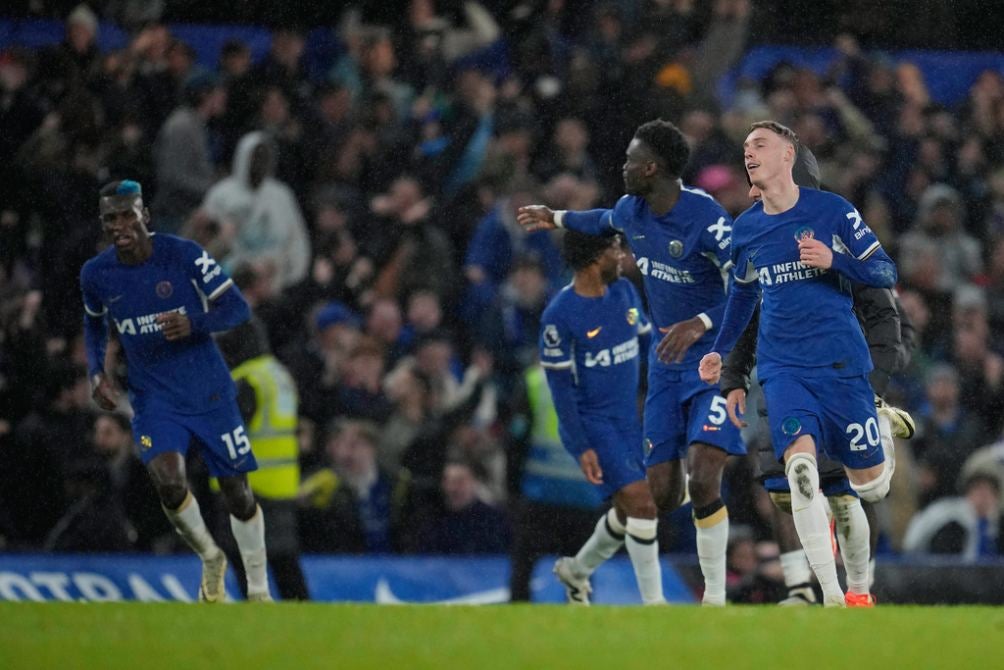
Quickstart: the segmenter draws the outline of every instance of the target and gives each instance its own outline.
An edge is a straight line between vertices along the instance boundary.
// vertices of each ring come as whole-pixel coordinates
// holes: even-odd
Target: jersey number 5
[[[230,433],[221,434],[221,438],[226,446],[231,459],[234,460],[250,451],[251,445],[249,440],[245,433],[245,427],[242,425],[236,428]]]

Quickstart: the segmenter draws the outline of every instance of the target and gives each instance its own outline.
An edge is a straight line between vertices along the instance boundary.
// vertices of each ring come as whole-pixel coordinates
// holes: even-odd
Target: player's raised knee
[[[877,502],[882,500],[889,494],[891,483],[891,471],[887,468],[882,468],[878,476],[864,483],[856,483],[851,479],[851,486],[861,499],[868,502]]]

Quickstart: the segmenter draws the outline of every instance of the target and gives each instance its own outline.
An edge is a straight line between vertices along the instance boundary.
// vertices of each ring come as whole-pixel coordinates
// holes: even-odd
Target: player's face
[[[601,277],[605,284],[609,284],[621,277],[622,271],[622,262],[625,254],[619,237],[616,237],[609,247],[603,253],[600,258],[600,269]]]
[[[765,128],[756,128],[749,134],[744,143],[744,164],[752,184],[761,189],[767,184],[786,176],[790,180],[794,154],[794,147],[775,132]]]
[[[649,189],[652,175],[657,171],[657,165],[650,151],[639,139],[632,139],[626,152],[626,160],[622,168],[623,179],[626,193],[633,195],[645,195]]]
[[[140,244],[148,235],[146,224],[149,215],[140,198],[120,196],[103,197],[100,202],[100,218],[102,225],[102,230],[106,240],[116,248],[117,252],[127,254],[136,250]]]

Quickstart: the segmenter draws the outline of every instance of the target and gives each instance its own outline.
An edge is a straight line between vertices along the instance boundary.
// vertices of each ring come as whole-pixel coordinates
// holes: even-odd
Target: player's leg
[[[834,515],[838,541],[846,572],[848,593],[869,594],[870,540],[869,522],[859,498],[846,494],[827,497]]]
[[[767,491],[773,503],[771,523],[774,537],[779,547],[781,565],[788,596],[778,604],[784,606],[803,606],[818,603],[812,584],[812,570],[798,536],[791,513],[791,496],[787,484],[787,479],[781,476],[772,488],[778,489]]]
[[[693,506],[693,517],[696,530],[696,543],[699,562],[705,581],[704,605],[724,605],[726,601],[726,553],[729,536],[729,519],[727,509],[721,497],[721,480],[728,454],[718,447],[698,442],[692,444],[690,450],[690,474],[688,486]]]
[[[879,519],[878,506],[884,503],[876,503],[862,502],[862,507],[865,512],[869,527],[869,575],[868,579],[869,589],[873,587],[875,582],[876,554],[879,540],[881,533],[881,528]]]
[[[661,462],[647,466],[646,475],[654,501],[661,515],[669,514],[683,504],[686,488],[686,478],[683,458]]]
[[[640,480],[627,485],[618,491],[614,497],[614,505],[619,517],[625,520],[625,544],[635,572],[643,603],[647,605],[661,604],[665,602],[662,587],[661,568],[658,555],[657,522],[658,511],[646,480]]]
[[[230,514],[230,525],[241,556],[247,578],[248,601],[261,601],[270,599],[268,584],[264,513],[256,502],[247,480],[246,474],[242,473],[238,475],[222,476],[218,479]]]
[[[198,439],[201,452],[209,473],[218,478],[225,503],[230,515],[230,526],[246,571],[248,600],[259,601],[270,600],[267,576],[267,563],[264,514],[255,499],[247,480],[246,473],[257,469],[257,463],[248,440],[236,403],[223,404],[202,415],[186,417],[187,426]]]
[[[186,477],[184,457],[181,453],[166,451],[155,456],[146,464],[166,515],[178,533],[202,560],[202,576],[199,593],[199,600],[205,602],[221,602],[225,596],[224,580],[227,564],[224,553],[215,542],[203,518],[198,501],[189,490]],[[187,432],[184,436],[186,445],[188,438]]]
[[[572,604],[588,605],[591,592],[590,576],[603,563],[614,555],[624,544],[627,530],[624,521],[619,518],[616,509],[612,507],[599,518],[591,535],[574,556],[560,557],[552,570],[565,587],[567,601]]]
[[[785,470],[791,492],[792,514],[797,533],[809,562],[822,589],[824,606],[844,606],[844,595],[838,581],[831,540],[830,529],[825,500],[821,492],[816,457],[816,445],[812,435],[802,435],[793,441],[784,451]]]

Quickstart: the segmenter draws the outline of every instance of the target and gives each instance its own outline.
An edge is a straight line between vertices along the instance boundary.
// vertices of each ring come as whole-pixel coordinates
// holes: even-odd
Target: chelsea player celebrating
[[[271,601],[267,582],[263,516],[248,485],[246,473],[258,468],[235,400],[235,384],[210,334],[234,327],[250,317],[249,306],[219,265],[196,243],[169,235],[148,232],[149,215],[138,182],[126,180],[108,184],[100,191],[99,210],[104,235],[112,246],[84,264],[80,275],[85,313],[85,339],[93,398],[103,409],[115,409],[118,392],[110,376],[104,372],[108,320],[114,324],[127,360],[129,397],[135,413],[132,430],[165,512],[177,531],[202,559],[201,602],[223,601],[226,558],[207,530],[197,502],[189,490],[185,474],[184,455],[194,437],[211,474],[218,477],[231,515],[231,526],[247,572],[248,600]]]
[[[553,570],[565,586],[569,602],[588,605],[590,590],[589,576],[604,561],[626,544],[644,604],[664,604],[657,538],[657,509],[645,477],[642,439],[636,405],[639,377],[639,335],[648,333],[651,327],[644,318],[640,299],[631,282],[619,278],[623,255],[619,236],[596,237],[568,231],[563,242],[564,259],[575,272],[573,282],[557,294],[543,313],[539,356],[547,377],[559,422],[559,432],[563,445],[579,462],[585,477],[613,501],[613,508],[598,521],[595,531],[575,557],[559,558]]]
[[[775,455],[785,463],[785,473],[791,489],[791,507],[796,530],[823,592],[825,606],[843,606],[846,600],[837,580],[826,509],[817,466],[817,445],[843,464],[853,490],[865,501],[879,501],[888,493],[891,473],[884,458],[873,392],[867,376],[873,367],[867,344],[852,309],[850,281],[887,289],[896,282],[896,267],[854,207],[836,194],[796,186],[792,174],[798,139],[790,129],[773,121],[754,123],[744,145],[745,165],[752,184],[761,194],[761,200],[737,219],[732,242],[735,284],[729,296],[723,325],[713,348],[700,362],[701,379],[717,385],[722,370],[722,355],[732,349],[751,316],[762,291],[757,357]],[[856,601],[861,594],[848,593],[847,602]]]
[[[647,476],[660,512],[668,513],[683,503],[685,486],[683,459],[689,455],[689,492],[694,508],[698,555],[705,581],[704,604],[724,605],[726,594],[726,550],[729,532],[728,514],[721,497],[721,476],[727,457],[746,453],[737,428],[727,420],[725,399],[701,382],[695,368],[701,356],[709,351],[724,310],[732,222],[728,214],[707,193],[684,186],[679,178],[689,158],[689,148],[681,132],[670,122],[656,120],[640,125],[628,147],[623,172],[626,193],[613,208],[578,212],[554,212],[543,206],[524,207],[518,214],[519,223],[531,229],[562,227],[594,235],[622,231],[627,237],[643,279],[654,324],[665,337],[651,350],[643,435],[648,446]]]

